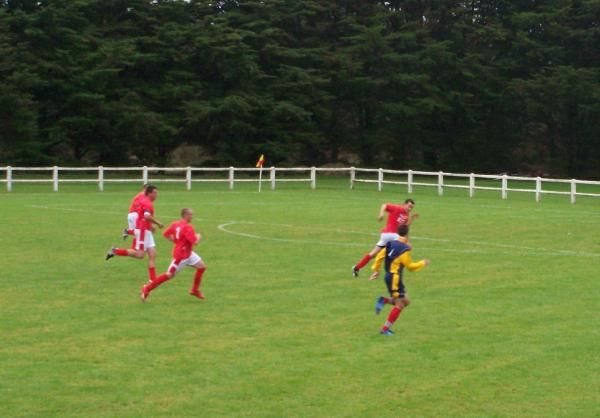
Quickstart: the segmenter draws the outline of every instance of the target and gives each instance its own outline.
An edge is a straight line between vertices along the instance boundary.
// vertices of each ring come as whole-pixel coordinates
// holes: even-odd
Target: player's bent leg
[[[141,253],[141,257],[139,255],[137,251],[129,249],[118,248],[116,247],[112,247],[106,254],[105,260],[106,258],[107,262],[110,259],[115,256],[121,256],[138,258],[143,258],[143,252]]]
[[[373,257],[382,249],[376,245],[369,253],[365,254],[361,260],[356,264],[352,267],[352,274],[354,277],[358,277],[359,273],[359,272],[364,266],[368,264]]]
[[[145,302],[149,296],[150,292],[163,283],[173,278],[176,273],[167,272],[161,275],[150,281],[142,287],[141,295],[140,296],[142,301]]]
[[[189,294],[196,297],[200,299],[204,299],[204,294],[200,290],[200,286],[202,281],[203,275],[207,268],[205,263],[201,260],[197,254],[193,253],[192,257],[196,258],[199,260],[194,264],[190,266],[196,269],[196,271],[192,287],[189,292]]]
[[[385,304],[385,298],[382,296],[381,296],[376,299],[375,309],[375,313],[378,314],[380,313],[383,308]]]
[[[392,294],[394,307],[391,310],[389,315],[380,332],[383,335],[390,335],[394,333],[391,330],[391,328],[398,318],[401,312],[406,305],[407,307],[407,302],[410,303],[406,297],[402,294],[396,292]]]
[[[154,281],[156,278],[156,270],[155,266],[156,256],[156,251],[155,247],[151,247],[146,249],[146,251],[148,255],[148,269],[150,281]]]
[[[381,246],[380,245],[376,245],[369,253],[369,254],[371,257],[371,258],[377,255],[381,249],[385,247],[385,245]]]

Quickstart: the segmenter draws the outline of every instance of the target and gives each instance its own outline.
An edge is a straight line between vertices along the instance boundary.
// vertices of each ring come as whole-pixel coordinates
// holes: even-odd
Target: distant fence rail
[[[278,182],[307,182],[313,190],[317,187],[317,173],[345,173],[349,174],[350,188],[354,188],[356,183],[374,183],[381,192],[385,184],[406,185],[408,194],[412,193],[415,186],[437,188],[438,195],[443,195],[445,189],[467,189],[470,198],[474,196],[476,190],[499,191],[503,200],[508,198],[508,192],[533,193],[536,201],[540,201],[542,195],[569,195],[571,203],[575,203],[577,196],[600,197],[600,187],[598,193],[576,191],[578,185],[600,186],[599,181],[568,179],[559,179],[502,175],[476,174],[472,173],[464,174],[407,170],[368,169],[352,167],[344,168],[332,168],[310,167],[290,168],[271,167],[262,169],[265,175],[261,181],[269,183],[274,191]],[[222,168],[190,167],[60,167],[7,167],[0,167],[0,183],[5,183],[7,192],[11,192],[15,183],[51,183],[53,191],[58,191],[60,183],[88,183],[97,184],[99,191],[103,191],[105,183],[185,183],[187,190],[192,190],[192,183],[205,182],[217,182],[228,183],[229,189],[234,189],[236,182],[259,182],[258,178],[236,176],[236,174],[259,174],[260,168],[246,168],[226,167]],[[72,172],[94,173],[86,178],[65,178],[60,175]],[[558,190],[544,189],[543,186],[551,183],[567,185],[567,190]],[[108,178],[106,174],[132,172],[134,176],[127,178]],[[278,177],[277,173],[299,173],[307,177],[292,178]],[[221,174],[222,177],[209,178],[193,176],[200,173],[205,174],[212,173]],[[166,178],[156,177],[159,172],[182,178]],[[18,173],[26,173],[37,178],[19,178]],[[490,180],[500,182],[499,186],[489,185]],[[509,187],[509,182],[516,182],[518,187]],[[531,183],[531,188],[525,188],[521,186]],[[462,179],[467,184],[455,184]],[[423,181],[430,178],[434,181]],[[49,176],[43,178],[45,172]],[[481,180],[485,181],[483,186]]]

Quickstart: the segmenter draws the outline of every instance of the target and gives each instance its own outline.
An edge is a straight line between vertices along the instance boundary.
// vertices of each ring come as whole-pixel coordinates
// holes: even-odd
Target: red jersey
[[[397,233],[399,225],[404,225],[408,224],[409,220],[409,215],[407,210],[403,205],[386,204],[385,211],[388,212],[388,216],[386,225],[381,232],[386,233]]]
[[[179,220],[171,224],[163,234],[166,237],[172,236],[175,239],[173,253],[173,259],[182,260],[190,257],[193,247],[197,242],[197,237],[193,226],[184,220]]]
[[[138,193],[133,199],[130,206],[129,211],[128,213],[137,212],[137,210],[140,204],[140,202],[144,197],[145,199],[145,194],[142,190],[142,192]]]
[[[136,211],[138,214],[138,218],[136,224],[136,228],[142,230],[149,230],[152,228],[152,224],[146,220],[144,214],[146,213],[150,213],[150,215],[154,216],[154,211],[153,202],[148,198],[145,195],[144,198],[139,200],[139,205]]]

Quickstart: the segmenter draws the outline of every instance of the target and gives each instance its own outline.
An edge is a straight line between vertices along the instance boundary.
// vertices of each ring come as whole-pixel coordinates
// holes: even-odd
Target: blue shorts
[[[389,293],[392,298],[403,298],[406,294],[406,290],[402,278],[400,274],[394,274],[387,271],[385,277],[385,282]]]

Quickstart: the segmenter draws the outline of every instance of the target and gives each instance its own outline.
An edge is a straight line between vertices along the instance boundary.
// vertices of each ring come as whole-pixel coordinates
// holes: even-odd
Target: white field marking
[[[478,246],[494,247],[515,250],[514,252],[492,250],[470,249],[432,248],[427,248],[419,247],[419,250],[427,250],[459,253],[476,254],[494,254],[513,255],[518,252],[523,251],[527,251],[527,255],[552,256],[600,257],[600,253],[594,253],[577,251],[561,250],[557,250],[505,244],[499,244],[477,241],[454,240],[448,239],[420,237],[413,236],[411,239],[422,240],[445,243],[457,243]],[[365,247],[364,244],[332,241],[316,240],[308,240],[284,238],[278,238],[246,233],[235,231],[228,229],[229,226],[244,224],[255,224],[279,226],[287,226],[289,225],[276,224],[258,223],[247,221],[230,221],[216,226],[219,230],[226,233],[249,238],[269,241],[304,244],[331,245],[350,247]],[[367,235],[374,235],[353,231],[328,230],[333,232],[352,233]]]
[[[543,252],[551,254],[559,253],[563,255],[581,256],[588,257],[600,257],[600,253],[594,253],[582,251],[562,250],[557,250],[510,244],[505,244],[480,241],[461,240],[440,238],[436,238],[416,236],[411,236],[410,239],[444,243],[456,243],[475,246],[480,246],[495,247],[505,249],[510,249]],[[379,234],[368,233],[359,231],[344,230],[304,226],[298,226],[282,224],[277,224],[259,223],[262,225],[266,225],[286,227],[293,227],[297,229],[312,230],[323,232],[331,232],[345,234],[353,234],[377,237]],[[232,223],[243,224],[260,224],[255,222],[245,221],[231,221]],[[226,232],[233,233],[232,231],[224,231]],[[219,224],[219,229],[221,229]]]
[[[208,222],[224,222],[216,227],[223,232],[255,239],[294,243],[332,245],[356,247],[364,247],[364,244],[354,243],[347,243],[331,241],[311,240],[303,240],[279,238],[265,237],[258,235],[242,233],[226,229],[227,226],[238,224],[249,224],[313,230],[346,234],[356,234],[376,237],[378,234],[356,231],[333,229],[287,224],[268,223],[247,221],[219,220],[212,220],[200,218],[195,218],[195,221]],[[450,239],[411,236],[411,239],[445,243],[456,243],[468,245],[492,247],[524,251],[528,251],[527,255],[554,255],[569,256],[592,257],[600,257],[600,253],[564,250],[555,250],[525,246],[506,244],[493,243],[482,241],[454,240]],[[123,215],[123,212],[92,211],[88,210],[72,208],[62,208],[40,205],[25,205],[25,207],[63,211],[110,215]],[[470,253],[490,253],[490,251],[473,250],[443,249],[436,249],[447,252]],[[501,253],[494,250],[494,254],[503,254],[512,255],[515,253]],[[167,217],[162,219],[179,219],[179,217]]]

